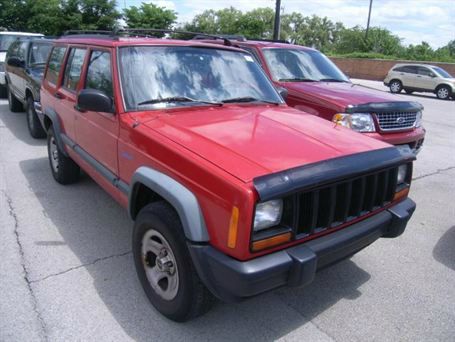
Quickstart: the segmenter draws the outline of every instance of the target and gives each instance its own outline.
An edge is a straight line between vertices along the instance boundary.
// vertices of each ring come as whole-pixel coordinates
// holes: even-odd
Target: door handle
[[[418,78],[421,78],[423,76],[417,75]]]
[[[63,99],[64,98],[63,94],[62,94],[58,92],[56,92],[55,94],[54,92],[54,97],[56,97],[58,99]]]

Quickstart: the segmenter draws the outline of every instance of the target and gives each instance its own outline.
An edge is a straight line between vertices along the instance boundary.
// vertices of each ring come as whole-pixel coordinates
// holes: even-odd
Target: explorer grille
[[[406,129],[414,127],[417,117],[417,112],[385,112],[381,113],[375,113],[380,127],[382,131],[397,130]]]
[[[335,227],[353,220],[370,212],[385,206],[391,202],[395,193],[398,167],[393,167],[388,169],[365,175],[356,178],[335,183],[315,190],[299,193],[293,196],[294,208],[298,208],[294,212],[294,228],[297,239]]]

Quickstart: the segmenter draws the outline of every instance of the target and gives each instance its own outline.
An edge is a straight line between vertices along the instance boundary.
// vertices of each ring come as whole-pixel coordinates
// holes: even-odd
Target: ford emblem
[[[401,124],[403,124],[405,122],[405,118],[403,117],[399,117],[396,119],[396,123]]]

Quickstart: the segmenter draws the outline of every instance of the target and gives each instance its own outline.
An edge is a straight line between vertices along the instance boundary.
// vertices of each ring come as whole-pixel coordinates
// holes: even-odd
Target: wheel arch
[[[131,219],[135,219],[142,208],[149,203],[158,200],[164,200],[170,204],[176,211],[181,221],[186,238],[192,241],[199,242],[205,242],[209,241],[209,237],[202,212],[197,199],[191,191],[179,182],[168,176],[160,172],[149,167],[141,167],[137,169],[132,178],[129,194],[129,207],[128,209]]]
[[[65,148],[64,147],[63,141],[61,135],[62,132],[60,122],[58,116],[58,115],[54,110],[50,108],[47,108],[43,110],[44,118],[44,123],[46,131],[50,129],[51,125],[53,127],[55,134],[55,138],[58,146],[62,153],[66,156],[68,156],[68,155]]]

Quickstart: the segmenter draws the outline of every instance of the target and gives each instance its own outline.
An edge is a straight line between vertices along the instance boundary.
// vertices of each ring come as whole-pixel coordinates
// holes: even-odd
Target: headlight
[[[397,184],[398,186],[404,183],[405,183],[407,174],[408,168],[407,164],[404,164],[399,166],[397,176]]]
[[[257,204],[255,213],[253,230],[257,231],[272,227],[278,224],[281,220],[282,213],[283,209],[283,199],[278,199],[276,200],[272,200],[265,202]]]
[[[422,122],[422,118],[423,114],[422,111],[418,111],[416,115],[416,118],[415,127],[420,127]]]
[[[375,127],[374,122],[371,114],[367,113],[357,113],[351,114],[339,113],[335,114],[332,121],[342,126],[347,127],[356,131],[361,132],[375,132]]]

